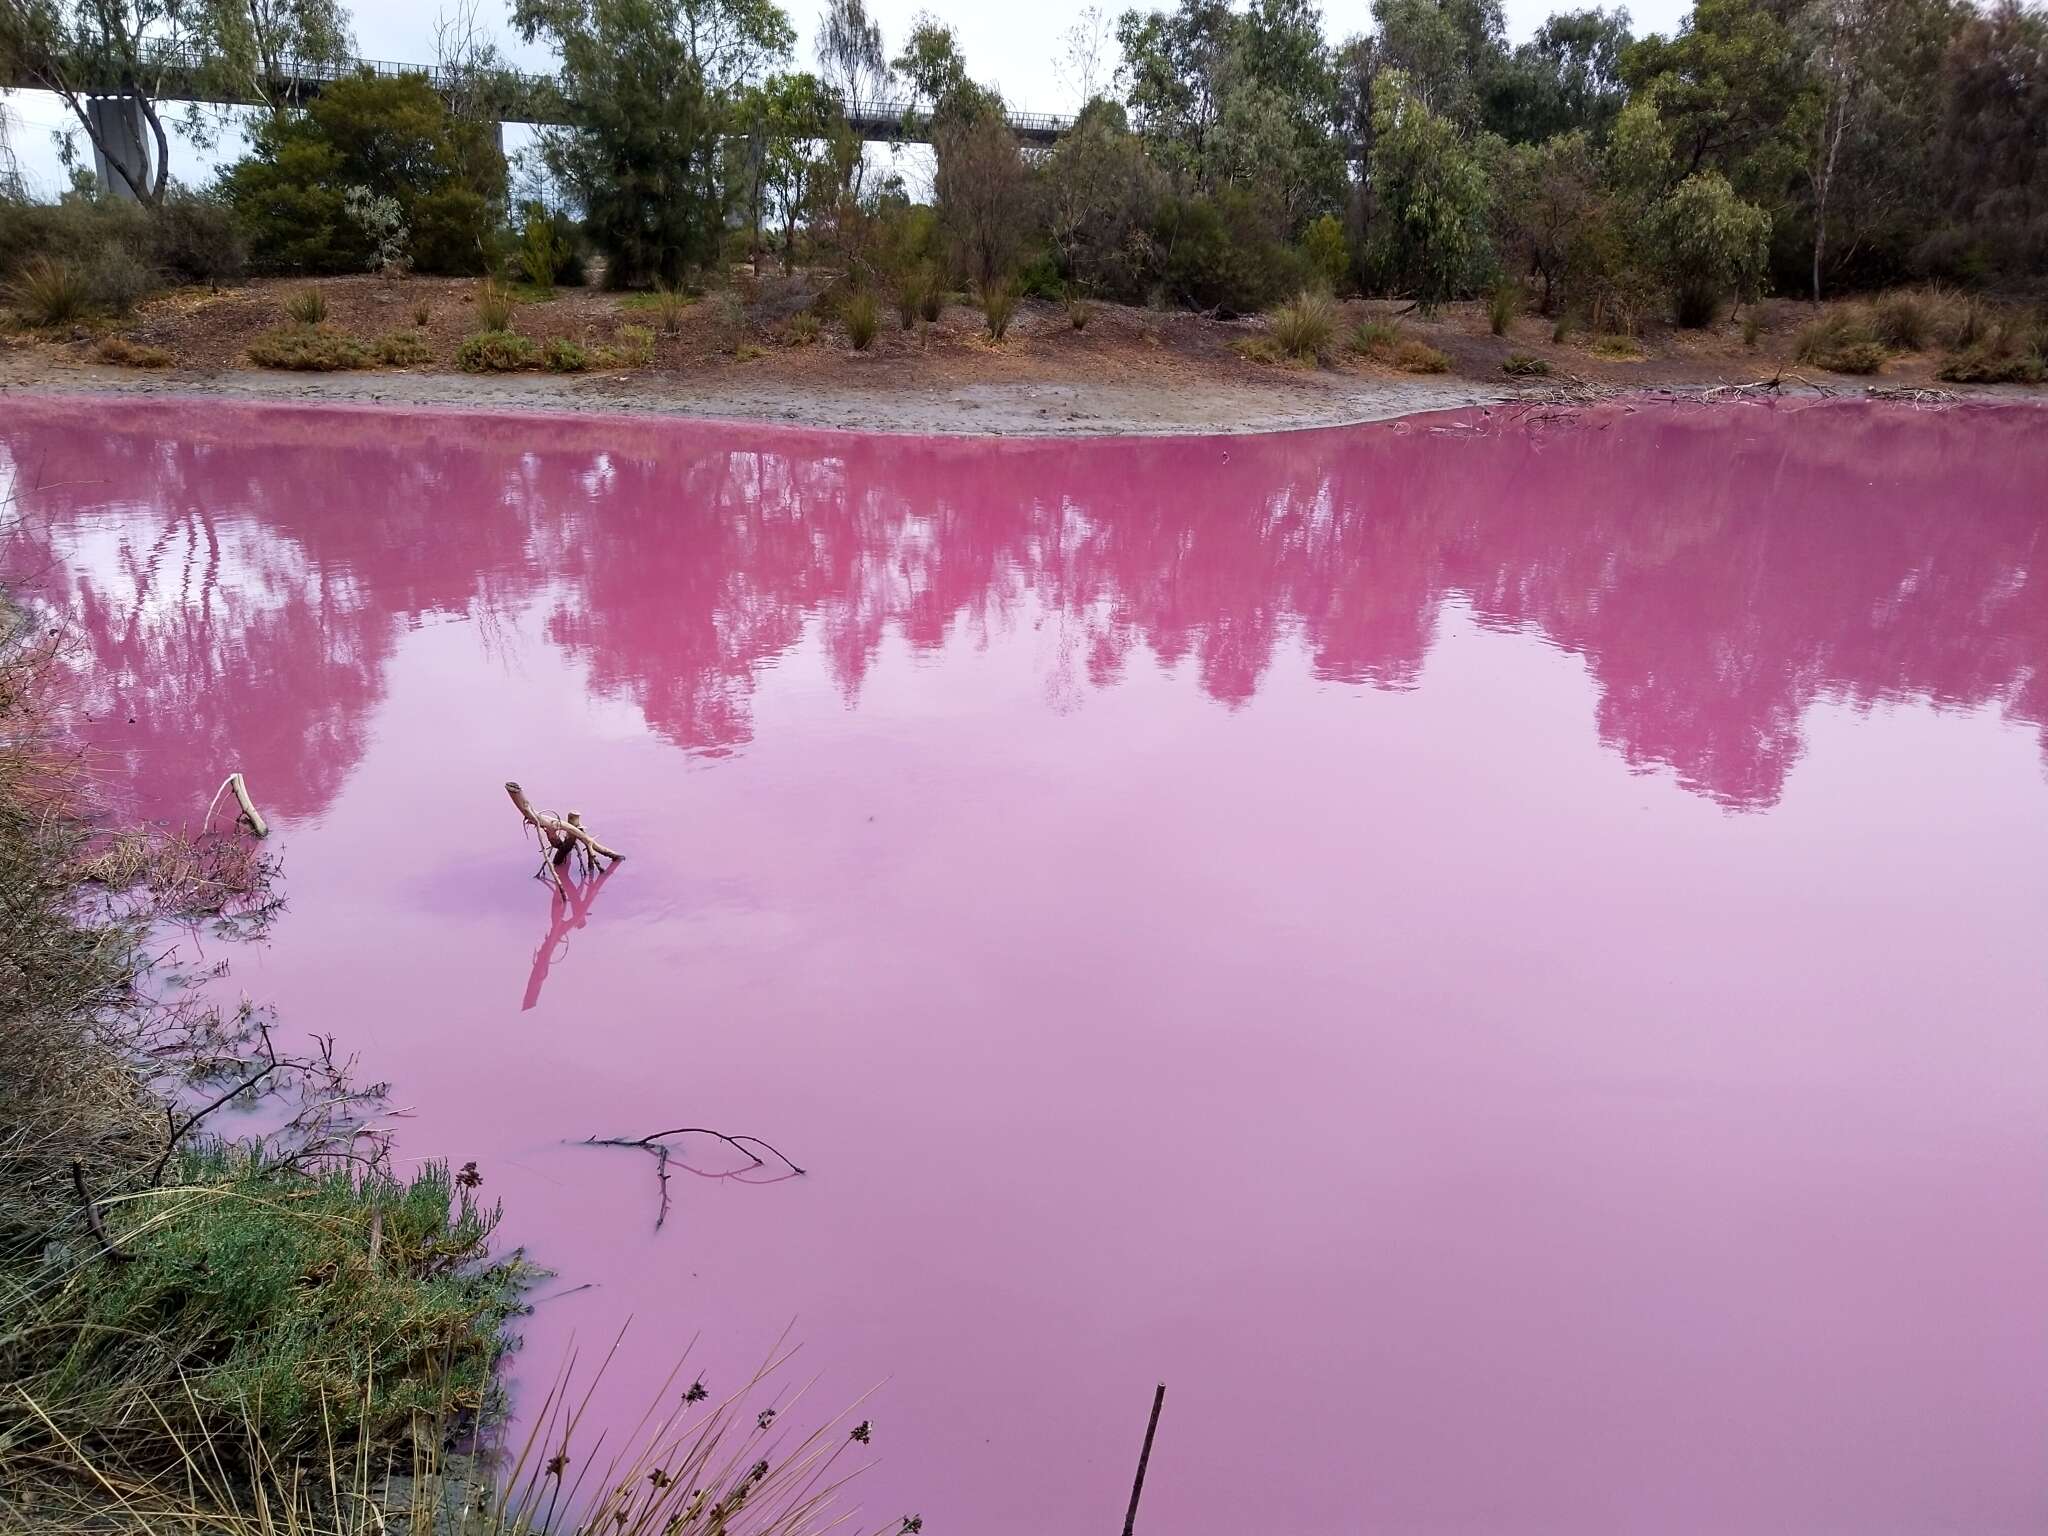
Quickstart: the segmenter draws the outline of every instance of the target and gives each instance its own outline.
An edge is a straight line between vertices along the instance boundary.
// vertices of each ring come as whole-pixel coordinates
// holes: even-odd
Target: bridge
[[[190,46],[158,46],[146,50],[143,73],[153,81],[152,99],[226,106],[264,106],[276,101],[302,106],[335,82],[363,75],[378,77],[420,76],[445,99],[461,98],[480,105],[499,122],[557,126],[570,124],[567,100],[556,77],[507,69],[478,71],[364,58],[323,61],[284,60],[259,91],[256,79],[237,78],[218,67],[218,58]],[[126,184],[106,162],[107,150],[145,177],[150,170],[150,141],[132,94],[111,66],[103,77],[73,82],[93,117],[96,168],[101,185],[126,193]],[[839,105],[846,124],[870,143],[931,143],[933,114],[907,99],[864,99],[841,95]],[[1006,119],[1021,142],[1048,147],[1074,126],[1071,116],[1009,110]],[[32,66],[18,64],[0,75],[0,89],[49,90],[49,80]]]

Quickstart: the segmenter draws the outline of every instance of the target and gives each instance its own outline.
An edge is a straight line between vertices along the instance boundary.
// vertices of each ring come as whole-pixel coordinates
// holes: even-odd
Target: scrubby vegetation
[[[1270,328],[1274,342],[1285,355],[1299,361],[1312,362],[1320,360],[1330,348],[1336,336],[1339,317],[1336,304],[1326,293],[1304,291],[1293,300],[1273,311],[1270,317]]]
[[[161,347],[137,343],[122,336],[108,336],[100,342],[95,354],[99,361],[112,365],[145,369],[167,368],[174,365],[175,359],[169,351]]]
[[[1280,318],[1303,292],[1398,299],[1429,315],[1453,300],[1483,298],[1490,331],[1505,338],[1532,311],[1617,357],[1650,326],[1707,327],[1736,312],[1751,346],[1763,334],[1755,302],[1768,291],[1820,300],[1922,284],[1870,304],[1866,339],[1826,330],[1801,347],[1813,366],[1860,370],[1935,345],[1973,354],[1979,340],[1944,336],[1953,293],[2022,300],[2048,274],[2047,19],[2037,4],[1888,0],[1852,15],[1839,0],[1701,0],[1672,35],[1636,37],[1622,9],[1560,13],[1512,48],[1499,0],[1373,0],[1368,33],[1333,41],[1314,6],[1189,0],[1115,21],[1114,93],[1097,92],[1051,150],[1026,152],[944,22],[921,15],[894,54],[861,0],[831,0],[815,41],[816,70],[797,70],[798,26],[771,0],[703,0],[686,17],[620,0],[512,0],[514,26],[557,50],[566,121],[543,131],[538,152],[557,200],[513,202],[487,105],[495,58],[435,88],[422,76],[352,78],[258,117],[245,153],[202,195],[165,183],[120,206],[81,190],[51,209],[0,203],[0,277],[27,322],[51,328],[130,308],[159,283],[231,281],[242,273],[473,272],[495,279],[478,300],[481,331],[513,330],[489,293],[541,301],[600,262],[606,286],[643,290],[660,334],[681,335],[690,293],[720,294],[734,265],[823,269],[822,291],[872,295],[908,329],[966,295],[999,341],[1023,298],[1065,303],[1073,329],[1087,325],[1088,300]],[[871,99],[905,93],[928,119],[936,160],[929,207],[869,161],[839,105],[847,91]],[[324,0],[313,40],[345,36],[347,15]],[[65,15],[85,0],[23,0]],[[787,334],[783,310],[752,334]],[[0,53],[25,42],[0,28]]]
[[[532,339],[508,330],[495,329],[482,331],[465,339],[457,349],[456,362],[463,371],[480,373],[519,371],[535,367],[541,362],[541,350]]]
[[[368,368],[376,361],[374,354],[359,340],[324,326],[296,325],[263,333],[246,348],[249,360],[260,367],[294,371],[329,372]]]
[[[864,351],[871,347],[880,330],[880,313],[877,301],[873,294],[864,290],[848,296],[840,310],[850,344],[855,351]]]

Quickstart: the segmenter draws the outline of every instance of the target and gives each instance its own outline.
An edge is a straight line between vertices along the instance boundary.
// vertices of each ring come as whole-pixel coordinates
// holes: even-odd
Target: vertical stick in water
[[[1133,1536],[1135,1519],[1165,1395],[1165,1385],[1163,1381],[1157,1384],[1134,1482],[1131,1498],[1123,1530],[1123,1536]]]

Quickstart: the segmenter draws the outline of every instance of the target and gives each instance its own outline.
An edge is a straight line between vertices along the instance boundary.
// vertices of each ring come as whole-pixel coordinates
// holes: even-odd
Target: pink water
[[[2039,1532],[2048,1509],[2048,422],[2030,409],[1927,412],[1856,406],[1601,409],[1569,423],[1477,417],[1256,439],[1061,443],[921,441],[698,424],[11,400],[0,422],[25,514],[4,555],[83,621],[75,710],[116,794],[149,815],[189,817],[238,765],[276,826],[291,906],[267,947],[234,955],[234,980],[299,1031],[331,1031],[397,1087],[404,1156],[477,1160],[517,1239],[584,1292],[542,1304],[527,1333],[529,1369],[634,1322],[606,1411],[630,1421],[691,1333],[718,1388],[794,1320],[823,1405],[874,1385],[877,1465],[855,1488],[870,1525],[916,1510],[933,1536],[1038,1536],[1118,1527],[1155,1379],[1170,1387],[1138,1529],[1151,1534]],[[659,1235],[649,1163],[565,1142],[684,1123],[765,1135],[811,1172],[770,1186],[684,1177]],[[631,857],[583,908],[554,913],[499,786],[508,776],[586,818]]]

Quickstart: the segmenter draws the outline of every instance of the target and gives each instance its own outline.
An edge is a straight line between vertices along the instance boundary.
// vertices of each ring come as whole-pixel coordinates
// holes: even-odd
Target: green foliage
[[[999,343],[1004,340],[1018,303],[1018,295],[1006,281],[997,280],[984,285],[979,296],[987,331],[991,340]]]
[[[627,325],[619,328],[616,334],[616,354],[621,361],[633,366],[646,366],[652,362],[655,352],[655,336],[652,330],[644,326]]]
[[[920,267],[900,275],[893,292],[901,330],[911,329],[925,300],[925,295],[935,281],[928,269]]]
[[[1370,261],[1385,283],[1397,291],[1412,293],[1426,312],[1476,285],[1492,261],[1488,224],[1492,188],[1480,162],[1451,119],[1433,112],[1399,72],[1388,72],[1376,86],[1373,116],[1374,166]]]
[[[1731,293],[1744,300],[1755,297],[1763,281],[1768,254],[1771,220],[1763,210],[1737,197],[1727,178],[1713,170],[1688,176],[1651,211],[1650,228],[1673,297],[1674,317],[1681,327],[1710,325],[1723,300]]]
[[[41,326],[62,326],[84,318],[91,306],[91,286],[84,267],[73,261],[42,256],[34,259],[19,276],[9,292],[13,306],[28,323]]]
[[[1400,340],[1400,333],[1396,324],[1380,321],[1364,321],[1355,327],[1349,338],[1349,346],[1354,352],[1382,361],[1390,361]]]
[[[1333,215],[1324,214],[1310,223],[1303,234],[1301,243],[1303,256],[1311,272],[1324,288],[1333,293],[1340,291],[1345,285],[1351,270],[1351,252],[1341,221]]]
[[[571,339],[558,337],[549,340],[543,350],[542,356],[545,367],[550,371],[558,373],[575,373],[584,371],[589,365],[589,355],[583,347]]]
[[[785,339],[793,346],[810,346],[818,340],[822,329],[818,316],[810,310],[804,310],[792,316],[785,329]]]
[[[1004,282],[1012,272],[1030,225],[1029,172],[1021,157],[1017,140],[998,110],[990,109],[942,122],[935,133],[936,169],[933,182],[935,207],[952,249],[956,269],[980,286]]]
[[[546,41],[561,56],[561,85],[569,123],[542,134],[542,159],[584,212],[584,232],[606,259],[606,281],[614,287],[633,287],[655,279],[674,284],[715,257],[730,192],[723,175],[720,137],[738,88],[788,53],[794,34],[787,17],[769,0],[515,0],[512,19],[525,42]]]
[[[1293,300],[1275,309],[1269,317],[1270,330],[1275,343],[1285,355],[1300,361],[1317,361],[1328,351],[1335,337],[1339,317],[1336,303],[1327,293],[1305,290]]]
[[[319,325],[328,318],[328,305],[324,293],[317,289],[308,288],[295,293],[285,301],[284,307],[287,317],[294,323],[307,326]]]
[[[1546,360],[1530,354],[1514,353],[1503,359],[1501,366],[1503,373],[1511,377],[1537,377],[1546,376],[1552,371],[1551,366]]]
[[[850,294],[842,306],[841,315],[851,345],[855,351],[866,351],[871,347],[880,329],[880,314],[878,304],[873,293],[863,290]]]
[[[490,1264],[487,1249],[497,1212],[478,1208],[439,1165],[429,1165],[408,1183],[338,1172],[314,1177],[268,1172],[242,1152],[212,1151],[180,1157],[166,1188],[107,1203],[104,1221],[126,1264],[77,1263],[58,1283],[19,1288],[5,1309],[15,1326],[1,1348],[9,1380],[72,1417],[97,1416],[103,1424],[160,1414],[176,1438],[238,1454],[255,1438],[272,1459],[404,1439],[416,1415],[482,1410],[491,1397],[502,1328],[517,1305],[517,1272]]]
[[[329,372],[366,368],[374,365],[374,355],[357,340],[324,327],[295,325],[261,334],[252,340],[246,350],[248,358],[259,367],[296,371]]]
[[[456,364],[463,371],[477,373],[521,371],[535,367],[541,358],[540,349],[531,338],[506,330],[485,330],[466,338],[457,349]]]
[[[17,280],[28,265],[40,258],[74,264],[85,274],[91,305],[116,309],[128,307],[163,282],[217,283],[239,278],[246,269],[246,248],[221,202],[172,187],[154,210],[123,201],[94,201],[71,193],[55,204],[37,204],[0,197],[0,278]]]
[[[1159,276],[1160,252],[1152,236],[1168,193],[1165,176],[1147,152],[1146,143],[1128,130],[1120,113],[1102,104],[1082,114],[1074,130],[1059,141],[1045,163],[1039,186],[1042,229],[1062,278],[1093,293],[1127,302],[1139,300]]]
[[[1496,336],[1504,336],[1521,308],[1522,296],[1520,285],[1511,281],[1503,280],[1495,283],[1488,293],[1487,309],[1490,332]]]
[[[459,273],[481,271],[504,182],[505,166],[491,124],[454,117],[423,76],[362,76],[334,82],[300,112],[262,118],[251,131],[251,153],[222,173],[221,190],[249,235],[254,260],[267,271],[358,272],[388,263],[395,240],[413,266],[426,272]],[[395,233],[383,209],[387,198],[399,225]]]
[[[423,365],[431,361],[431,350],[425,340],[413,332],[399,331],[385,334],[377,339],[374,348],[378,361],[389,366],[410,367]]]
[[[2002,350],[1989,347],[1978,347],[1953,355],[1944,361],[1936,375],[1944,381],[1971,384],[2005,383],[2040,384],[2048,377],[2048,364],[2039,351]]]
[[[1232,185],[1214,195],[1170,199],[1162,208],[1152,239],[1160,253],[1159,284],[1178,302],[1229,316],[1260,311],[1302,286],[1307,276],[1300,251],[1276,237],[1271,213],[1256,194]]]

